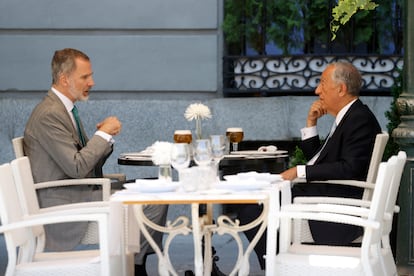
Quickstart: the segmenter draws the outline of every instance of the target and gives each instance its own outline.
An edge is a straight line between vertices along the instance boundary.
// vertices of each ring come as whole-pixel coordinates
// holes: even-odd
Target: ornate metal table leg
[[[151,246],[154,250],[158,257],[158,265],[159,275],[166,276],[170,275],[178,276],[177,272],[176,272],[171,263],[169,256],[169,248],[172,240],[178,235],[187,235],[191,232],[191,228],[189,226],[189,218],[182,216],[179,217],[172,223],[168,221],[166,226],[161,226],[154,223],[146,217],[143,211],[143,205],[138,204],[134,206],[134,213],[140,230]],[[164,250],[160,249],[151,236],[146,228],[148,227],[160,232],[169,233],[165,241]]]
[[[237,244],[238,248],[238,255],[236,263],[230,275],[236,275],[237,271],[239,275],[248,275],[250,267],[249,262],[249,257],[259,239],[266,229],[268,220],[269,202],[267,199],[263,204],[263,210],[260,216],[253,221],[249,223],[244,225],[239,225],[239,220],[233,221],[227,216],[223,215],[217,218],[216,226],[211,226],[210,231],[216,232],[220,235],[227,234],[231,235],[235,240]],[[245,250],[243,249],[243,245],[242,241],[240,237],[240,233],[253,228],[260,225],[260,226],[253,240],[249,244]]]

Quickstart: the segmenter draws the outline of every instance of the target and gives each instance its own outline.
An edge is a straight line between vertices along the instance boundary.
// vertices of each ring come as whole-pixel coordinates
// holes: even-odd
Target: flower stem
[[[201,118],[196,118],[196,135],[197,139],[202,139],[202,135],[201,122]]]

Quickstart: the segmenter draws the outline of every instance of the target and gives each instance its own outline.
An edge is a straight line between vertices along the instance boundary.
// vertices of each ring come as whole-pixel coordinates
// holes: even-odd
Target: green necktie
[[[76,124],[78,132],[79,138],[82,144],[82,146],[85,146],[86,144],[84,136],[83,137],[80,125],[80,121],[77,108],[75,105],[72,110]]]

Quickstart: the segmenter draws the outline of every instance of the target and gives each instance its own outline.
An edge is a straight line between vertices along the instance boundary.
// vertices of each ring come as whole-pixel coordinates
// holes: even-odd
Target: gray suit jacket
[[[58,97],[50,90],[45,98],[35,107],[27,124],[24,134],[24,151],[30,160],[35,183],[46,181],[73,178],[102,177],[102,166],[106,159],[112,153],[112,146],[100,136],[94,135],[89,141],[82,125],[82,131],[87,142],[86,146],[82,148],[77,132],[65,107]],[[93,193],[93,187],[87,186],[78,187],[50,188],[38,192],[40,207],[46,207],[77,202],[100,200],[102,199],[97,197],[97,193]],[[55,250],[68,250],[77,245],[86,231],[87,223],[56,224],[45,228],[47,239],[46,244],[47,248]]]

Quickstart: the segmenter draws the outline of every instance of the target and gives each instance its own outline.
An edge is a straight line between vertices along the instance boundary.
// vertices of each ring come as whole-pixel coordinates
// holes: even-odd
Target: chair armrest
[[[93,208],[80,208],[75,212],[72,210],[64,210],[33,215],[25,216],[23,220],[16,222],[0,226],[0,232],[4,232],[13,230],[21,228],[30,227],[40,225],[58,223],[66,222],[85,221],[95,221],[99,222],[107,218],[109,214],[109,206],[106,208],[101,207]]]
[[[311,197],[313,196],[306,197],[303,196],[294,198],[294,203],[297,204],[316,204],[320,203],[325,204],[329,204],[348,205],[358,207],[363,207],[368,208],[372,202],[367,200],[349,198],[337,197]],[[394,213],[399,213],[400,207],[396,205],[394,208]]]
[[[125,182],[126,180],[126,175],[122,173],[112,173],[110,174],[103,174],[103,177],[106,178],[120,182]]]
[[[106,178],[84,178],[80,179],[67,179],[51,181],[37,183],[34,185],[36,190],[41,189],[55,187],[73,186],[80,185],[97,185],[102,186],[102,191],[103,195],[102,196],[104,201],[108,201],[110,196],[111,190],[111,184],[110,179]]]
[[[314,206],[310,209],[308,204],[300,206],[294,204],[294,205],[281,207],[283,208],[279,215],[281,218],[302,219],[311,220],[334,222],[373,228],[378,230],[381,224],[377,221],[369,220],[364,218],[368,213],[368,209],[363,208],[352,207],[357,209],[349,208],[347,211],[342,208],[345,206],[337,206],[335,211],[333,206],[328,204],[324,204],[324,206]],[[284,220],[282,219],[281,224]]]
[[[292,181],[292,184],[299,184],[308,183],[311,185],[312,183],[316,183],[331,184],[344,185],[358,187],[368,189],[374,189],[375,185],[374,183],[370,183],[365,181],[351,180],[334,180],[316,181],[312,181],[308,182],[304,179],[301,179],[297,178]]]
[[[343,205],[319,203],[317,204],[296,204],[286,205],[281,207],[282,212],[301,212],[332,213],[348,215],[353,216],[364,217],[368,217],[369,209],[362,207]]]
[[[87,208],[107,208],[109,205],[109,201],[95,201],[91,202],[82,202],[69,204],[59,205],[49,207],[41,208],[39,210],[39,214],[46,214],[54,212],[63,212],[69,210],[75,210],[75,211]]]

